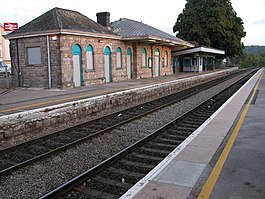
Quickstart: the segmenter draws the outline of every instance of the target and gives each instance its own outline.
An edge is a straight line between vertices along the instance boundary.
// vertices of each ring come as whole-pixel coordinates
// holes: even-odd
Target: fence
[[[0,74],[0,89],[9,89],[11,87],[11,83],[12,79],[10,74],[5,75],[7,74]]]

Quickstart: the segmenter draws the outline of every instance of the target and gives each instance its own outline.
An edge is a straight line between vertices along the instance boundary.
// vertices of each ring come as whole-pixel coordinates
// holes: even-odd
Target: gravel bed
[[[194,96],[149,115],[131,123],[124,125],[109,133],[98,137],[88,143],[85,143],[75,148],[66,151],[60,154],[38,163],[6,176],[0,178],[0,198],[37,198],[52,190],[72,178],[120,151],[165,124],[209,98],[213,96],[240,78],[241,77],[236,77],[212,88],[202,92]]]

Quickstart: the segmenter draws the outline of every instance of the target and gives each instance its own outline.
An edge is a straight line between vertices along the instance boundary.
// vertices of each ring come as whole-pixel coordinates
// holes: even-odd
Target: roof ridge
[[[58,10],[62,8],[55,7],[54,10],[53,14],[55,18],[55,20],[57,24],[56,25],[60,28],[58,29],[63,29],[63,25],[59,14]]]
[[[23,34],[27,34],[31,33],[32,34],[43,31],[49,31],[56,30],[56,32],[59,28],[60,30],[65,29],[71,30],[88,32],[106,34],[110,34],[117,35],[112,30],[105,27],[77,11],[62,8],[54,7],[54,8],[46,12],[32,20],[15,31],[9,34],[9,36],[14,36]]]

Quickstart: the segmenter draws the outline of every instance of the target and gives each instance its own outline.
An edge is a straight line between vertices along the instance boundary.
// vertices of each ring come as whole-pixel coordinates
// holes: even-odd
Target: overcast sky
[[[0,8],[0,23],[9,22],[18,22],[20,27],[21,26],[53,8],[58,7],[78,11],[96,22],[96,13],[106,11],[110,12],[111,22],[122,18],[127,18],[137,20],[174,35],[172,28],[176,21],[178,16],[182,11],[187,0],[166,0],[162,1],[146,0],[133,0],[129,1],[121,0],[74,0],[16,0],[9,0],[2,2]],[[245,30],[247,34],[243,41],[245,45],[265,45],[265,0],[231,0],[234,9],[237,13],[237,15],[243,19]]]

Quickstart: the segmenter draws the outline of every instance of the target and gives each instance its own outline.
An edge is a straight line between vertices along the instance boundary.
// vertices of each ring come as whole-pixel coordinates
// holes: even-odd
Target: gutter
[[[28,33],[9,33],[12,35],[5,35],[4,38],[9,39],[16,39],[27,38],[31,37],[52,35],[59,34],[69,35],[86,36],[100,38],[115,39],[119,40],[123,38],[122,37],[117,35],[106,34],[102,33],[96,33],[80,31],[76,31],[64,29],[59,29],[57,30],[47,31]]]
[[[164,44],[173,45],[171,46],[179,45],[183,45],[189,47],[194,47],[194,45],[190,43],[186,42],[179,41],[166,38],[163,38],[150,35],[148,35],[143,36],[136,36],[128,37],[124,37],[120,40],[129,41],[136,40],[134,41],[140,40],[144,40],[155,43],[156,42],[163,42]]]

